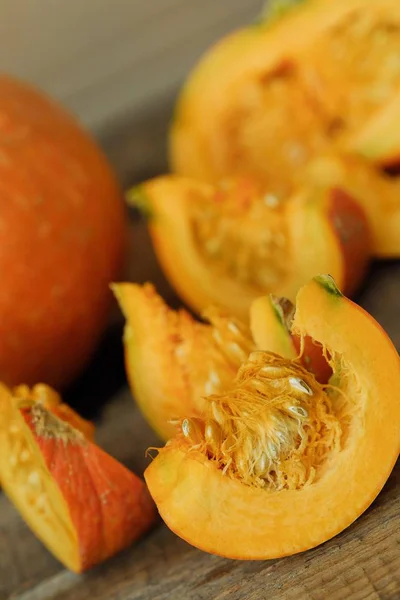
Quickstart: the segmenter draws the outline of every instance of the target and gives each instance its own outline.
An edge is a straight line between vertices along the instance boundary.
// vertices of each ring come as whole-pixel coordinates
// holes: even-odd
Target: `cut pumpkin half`
[[[45,386],[37,386],[31,391],[25,386],[20,386],[14,393],[0,383],[0,479],[5,492],[21,514],[34,533],[61,562],[72,571],[81,572],[109,557],[130,544],[149,528],[156,518],[156,512],[144,482],[103,451],[90,440],[92,432],[70,408],[61,403],[56,393]]]
[[[164,521],[178,535],[200,549],[226,557],[241,559],[267,559],[285,556],[310,549],[337,535],[356,520],[377,496],[390,474],[400,451],[400,361],[396,350],[385,333],[370,315],[342,295],[330,276],[318,276],[298,292],[292,331],[300,337],[308,336],[324,348],[333,372],[328,386],[322,386],[297,360],[289,360],[273,353],[260,351],[254,352],[240,369],[233,388],[209,398],[209,409],[204,418],[182,418],[177,434],[150,464],[145,473],[146,482]]]
[[[150,215],[149,228],[159,261],[171,283],[186,303],[199,314],[210,305],[217,306],[244,322],[248,321],[250,304],[257,297],[270,293],[294,299],[299,287],[315,275],[322,272],[330,272],[348,293],[352,293],[362,278],[368,260],[370,241],[367,222],[362,210],[343,189],[334,185],[325,188],[319,183],[315,186],[304,186],[284,204],[277,203],[275,197],[265,192],[263,186],[247,178],[226,180],[215,186],[176,176],[163,176],[145,183],[131,192],[128,197],[132,201],[146,206],[146,213]]]

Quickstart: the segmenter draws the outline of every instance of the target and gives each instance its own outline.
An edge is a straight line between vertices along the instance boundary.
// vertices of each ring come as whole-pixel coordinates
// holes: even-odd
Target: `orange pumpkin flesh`
[[[302,188],[285,204],[277,204],[274,197],[267,194],[253,180],[243,179],[224,181],[217,187],[174,176],[163,176],[147,182],[134,192],[146,205],[150,215],[149,226],[157,256],[168,278],[181,296],[195,311],[200,312],[210,305],[220,306],[244,322],[248,319],[248,310],[253,299],[269,292],[293,299],[300,286],[314,275],[328,271],[351,293],[362,278],[367,262],[369,239],[365,217],[350,197],[335,186],[323,188],[319,183],[314,188]]]
[[[329,386],[324,388],[296,362],[269,353],[257,352],[240,369],[235,388],[209,398],[209,411],[205,420],[187,418],[181,422],[181,431],[159,454],[146,470],[145,479],[162,517],[174,532],[190,543],[206,551],[231,558],[250,559],[267,559],[293,554],[317,546],[342,531],[363,513],[380,491],[395,464],[400,448],[400,361],[395,349],[386,335],[370,315],[341,295],[330,277],[320,276],[302,288],[297,297],[293,331],[300,336],[308,335],[323,346],[330,356],[333,373]]]
[[[0,81],[0,267],[2,275],[0,298],[0,375],[5,384],[12,386],[24,381],[31,385],[43,380],[58,388],[70,382],[88,360],[105,326],[112,298],[107,284],[118,276],[124,258],[126,233],[124,208],[121,191],[106,159],[90,137],[69,114],[54,102],[27,85],[2,75]]]
[[[254,300],[250,309],[250,325],[252,336],[258,349],[270,351],[290,359],[299,358],[304,367],[313,374],[320,383],[327,383],[332,374],[331,368],[323,353],[322,347],[318,345],[308,336],[300,337],[291,331],[295,308],[293,304],[287,299],[275,297],[271,295]]]
[[[392,157],[400,154],[396,133],[386,134],[387,129],[396,129],[397,108],[389,109],[398,93],[400,81],[398,25],[400,17],[397,0],[339,0],[328,3],[324,0],[309,0],[303,2],[275,23],[245,29],[228,36],[209,51],[189,78],[178,101],[170,136],[170,158],[172,170],[180,175],[214,183],[233,174],[253,177],[268,186],[271,193],[284,202],[297,188],[305,167],[316,158],[328,151],[340,154],[355,151],[367,157],[370,162],[380,164],[386,152]],[[374,237],[374,252],[380,256],[400,255],[399,228],[393,231],[390,226],[393,214],[381,202],[381,195],[368,193],[362,204],[370,205],[368,214],[377,207],[381,216],[374,226],[382,231]],[[388,202],[400,214],[397,184],[387,188]],[[374,180],[373,164],[370,168],[370,179]],[[380,131],[382,113],[385,127]]]
[[[391,101],[386,105],[358,132],[348,141],[348,146],[351,151],[359,154],[368,160],[380,165],[389,167],[399,165],[400,161],[400,137],[399,128],[395,125],[399,122],[400,116],[400,91],[398,91]]]
[[[240,365],[255,347],[245,326],[215,309],[211,309],[206,313],[207,323],[200,323],[184,310],[176,312],[168,307],[150,284],[143,286],[127,284],[113,284],[113,289],[126,319],[124,339],[126,370],[134,398],[147,420],[162,439],[167,440],[175,433],[176,426],[172,421],[188,414],[201,415],[205,404],[204,396],[228,387],[232,382]]]
[[[81,572],[111,556],[131,543],[150,527],[155,518],[155,509],[144,484],[141,480],[88,439],[70,423],[77,424],[78,417],[60,406],[61,413],[68,418],[64,421],[43,402],[43,389],[40,394],[41,400],[34,399],[39,390],[25,395],[24,388],[20,388],[14,396],[5,386],[0,385],[0,478],[3,488],[33,531],[56,557],[67,567],[76,572]]]

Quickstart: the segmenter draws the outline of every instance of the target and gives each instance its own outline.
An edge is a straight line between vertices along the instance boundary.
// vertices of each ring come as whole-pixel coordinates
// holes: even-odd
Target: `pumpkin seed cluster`
[[[315,378],[296,361],[291,361],[269,352],[258,351],[252,353],[239,370],[234,387],[224,393],[212,395],[208,398],[208,411],[205,420],[192,418],[184,419],[181,423],[182,436],[192,449],[205,453],[209,459],[217,463],[225,474],[238,479],[247,484],[272,490],[299,489],[316,481],[321,468],[332,453],[341,450],[341,427],[339,419],[335,414],[328,394]]]

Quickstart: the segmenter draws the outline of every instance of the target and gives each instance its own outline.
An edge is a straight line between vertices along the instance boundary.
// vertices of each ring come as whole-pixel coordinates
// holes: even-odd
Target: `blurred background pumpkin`
[[[121,191],[107,160],[93,140],[62,107],[28,85],[6,76],[0,76],[0,270],[2,277],[0,292],[0,380],[9,385],[42,381],[60,388],[71,381],[88,361],[105,326],[112,297],[108,285],[119,274],[124,256],[126,237],[125,214]]]

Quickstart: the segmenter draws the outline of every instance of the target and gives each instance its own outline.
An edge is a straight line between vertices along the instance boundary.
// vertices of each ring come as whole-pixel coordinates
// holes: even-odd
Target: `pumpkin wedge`
[[[299,337],[291,333],[293,306],[289,300],[269,297],[263,297],[254,301],[251,307],[251,335],[249,329],[234,317],[230,317],[212,306],[203,313],[204,322],[197,321],[185,310],[174,311],[167,306],[151,284],[118,283],[111,286],[125,316],[124,343],[126,371],[133,396],[147,421],[164,441],[174,436],[177,421],[188,415],[201,416],[207,408],[207,395],[228,389],[232,384],[240,366],[256,348],[270,350],[291,359],[299,356],[305,367],[316,374],[317,379],[326,383],[331,372],[320,348],[306,338],[303,349]]]
[[[126,371],[133,395],[145,418],[162,439],[167,440],[175,433],[176,427],[173,421],[188,414],[201,415],[205,405],[204,397],[230,386],[240,365],[255,348],[249,330],[235,318],[229,317],[215,308],[210,308],[204,315],[208,322],[198,322],[185,310],[174,311],[167,306],[151,284],[140,285],[121,282],[112,286],[126,319],[124,340]]]
[[[269,559],[301,552],[318,545],[341,532],[362,514],[378,494],[389,476],[400,451],[400,361],[396,350],[385,333],[370,315],[343,296],[330,276],[318,276],[298,292],[292,329],[299,336],[309,336],[325,348],[333,371],[329,386],[323,386],[298,363],[267,352],[254,352],[240,369],[234,387],[223,393],[209,396],[209,413],[202,419],[187,418],[181,421],[177,435],[155,458],[145,472],[145,479],[162,517],[170,528],[183,539],[203,550],[223,556],[240,559]]]
[[[285,202],[297,188],[304,169],[309,162],[329,150],[341,154],[354,147],[353,142],[370,126],[377,135],[365,140],[371,143],[360,153],[379,163],[379,149],[385,146],[385,131],[379,132],[379,116],[383,111],[395,130],[397,121],[392,121],[393,111],[385,112],[397,94],[400,84],[400,38],[398,31],[400,24],[400,12],[397,0],[303,0],[278,19],[246,28],[230,35],[208,51],[189,77],[178,100],[170,133],[170,161],[172,170],[177,174],[213,183],[233,175],[251,176],[264,183],[280,202]],[[379,245],[393,214],[381,211],[380,225],[383,235],[374,239],[374,253],[379,256],[400,255],[399,229],[388,247]],[[397,190],[395,185],[389,194],[398,214],[400,207]],[[368,200],[379,207],[380,197],[374,196]],[[395,133],[388,144],[397,145]],[[391,147],[390,154],[400,149]]]
[[[150,527],[156,516],[154,505],[142,481],[86,437],[88,430],[82,424],[82,420],[63,404],[59,404],[55,393],[40,386],[30,391],[21,385],[14,393],[0,384],[0,480],[5,492],[36,535],[61,562],[72,571],[81,572],[111,556],[131,543]]]
[[[333,185],[325,187],[318,181],[315,186],[304,186],[284,204],[277,203],[275,197],[265,192],[264,188],[250,178],[224,180],[217,186],[200,183],[194,180],[172,175],[153,179],[132,190],[128,196],[130,201],[146,207],[146,214],[150,214],[149,227],[156,253],[166,275],[184,301],[199,314],[210,305],[223,308],[227,313],[247,322],[251,300],[268,293],[273,293],[293,300],[300,286],[320,272],[331,272],[348,293],[352,293],[362,278],[367,264],[370,242],[367,222],[361,209],[344,190]]]

